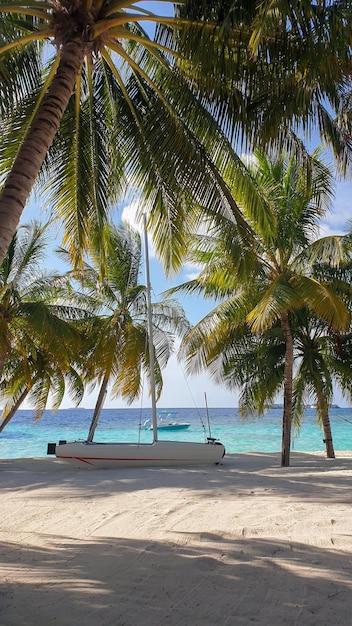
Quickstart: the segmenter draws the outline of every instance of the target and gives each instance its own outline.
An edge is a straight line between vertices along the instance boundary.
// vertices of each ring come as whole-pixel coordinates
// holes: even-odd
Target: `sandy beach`
[[[1,626],[81,626],[192,626],[259,625],[346,626],[352,624],[352,457],[346,453],[331,461],[317,455],[293,453],[290,468],[279,468],[280,454],[235,454],[226,456],[222,465],[201,468],[171,469],[77,470],[52,458],[0,460],[1,484],[1,567],[0,622]]]

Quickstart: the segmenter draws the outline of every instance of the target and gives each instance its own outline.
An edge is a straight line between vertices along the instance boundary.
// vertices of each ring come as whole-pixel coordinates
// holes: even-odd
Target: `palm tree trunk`
[[[106,396],[109,377],[105,376],[102,383],[98,396],[95,407],[91,423],[87,440],[88,442],[92,442],[100,414]]]
[[[7,349],[3,349],[3,350],[0,354],[0,380],[2,380],[2,376],[5,362],[8,351]]]
[[[293,374],[293,340],[288,321],[288,316],[286,313],[281,315],[281,325],[283,330],[285,341],[285,357],[284,380],[284,404],[282,430],[282,442],[281,465],[283,467],[289,466],[290,462],[291,433],[292,417],[292,396]]]
[[[0,432],[2,432],[5,427],[10,421],[17,411],[27,396],[30,390],[28,386],[24,389],[24,390],[19,398],[12,407],[6,416],[2,421],[0,424]]]
[[[61,58],[58,68],[51,85],[44,99],[22,144],[0,196],[0,264],[4,258],[5,254],[18,225],[21,215],[50,146],[56,134],[74,89],[76,78],[82,65],[85,54],[85,48],[81,40],[77,38],[67,43],[60,52]]]
[[[334,449],[332,435],[330,422],[328,410],[328,404],[325,400],[321,393],[317,393],[317,400],[319,416],[322,422],[324,434],[324,438],[323,441],[326,447],[326,452],[327,458],[335,458],[335,454]]]

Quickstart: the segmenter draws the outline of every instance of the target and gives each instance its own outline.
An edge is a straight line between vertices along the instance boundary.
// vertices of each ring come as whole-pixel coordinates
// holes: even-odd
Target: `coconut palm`
[[[233,136],[246,136],[252,145],[265,144],[277,137],[286,147],[300,141],[291,132],[300,129],[300,135],[318,130],[323,140],[329,142],[343,168],[351,165],[351,118],[350,114],[351,84],[350,78],[351,58],[350,41],[352,22],[351,5],[349,1],[309,2],[299,3],[289,0],[282,2],[248,0],[232,2],[216,1],[200,2],[190,0],[179,5],[178,10],[181,16],[203,21],[202,34],[194,38],[189,34],[183,41],[186,56],[197,57],[197,86],[206,95],[212,89],[212,107],[221,106],[223,123]],[[218,28],[208,25],[208,21],[217,23]]]
[[[73,367],[81,341],[79,329],[74,326],[73,321],[84,317],[85,311],[71,306],[69,301],[72,297],[72,291],[67,289],[67,279],[55,272],[44,272],[41,268],[44,259],[47,241],[46,234],[46,226],[35,222],[21,227],[13,238],[4,260],[0,267],[0,383],[2,395],[10,398],[3,417],[18,407],[28,394],[32,395],[39,413],[44,410],[49,391],[54,392],[54,405],[60,403],[63,393],[65,375],[70,378],[73,393],[75,375]],[[76,393],[80,393],[76,376]]]
[[[242,133],[252,140],[264,120],[274,120],[265,136],[275,134],[278,119],[274,112],[280,111],[280,125],[323,118],[321,107],[311,116],[312,100],[327,97],[335,104],[344,89],[344,60],[348,66],[350,33],[349,6],[342,12],[336,2],[329,13],[320,4],[306,3],[298,13],[286,2],[272,10],[266,3],[202,3],[186,2],[177,7],[175,16],[153,15],[146,4],[111,0],[37,0],[0,3],[0,78],[2,88],[0,162],[4,184],[0,200],[0,260],[3,258],[35,182],[45,183],[48,198],[65,230],[64,240],[78,264],[91,239],[99,244],[109,208],[124,195],[128,181],[142,193],[151,210],[156,243],[163,252],[167,267],[181,263],[185,223],[192,215],[191,199],[204,208],[221,210],[225,197],[232,206],[226,185],[219,179],[217,168],[233,156],[213,117],[230,139]],[[155,37],[149,35],[146,24],[156,24]],[[211,78],[211,83],[202,81],[204,73]],[[279,95],[277,90],[282,83],[285,89]],[[209,35],[215,33],[214,47]],[[271,37],[272,28],[278,36]],[[292,24],[286,31],[283,25]]]
[[[333,398],[334,384],[338,386],[347,398],[351,400],[352,383],[350,374],[351,370],[350,343],[351,335],[347,333],[336,333],[323,321],[310,314],[306,309],[302,309],[295,317],[294,325],[295,343],[295,353],[297,364],[294,381],[294,403],[295,413],[301,418],[305,403],[314,403],[317,409],[318,419],[323,429],[327,458],[335,458],[332,433],[329,415],[329,407]]]
[[[109,208],[126,195],[127,186],[138,189],[163,228],[156,229],[161,246],[172,238],[178,262],[183,230],[191,197],[196,193],[196,201],[207,206],[222,203],[221,183],[216,183],[216,167],[208,159],[207,151],[199,142],[212,134],[207,140],[213,154],[225,151],[224,137],[210,114],[194,94],[178,69],[177,32],[188,28],[188,19],[153,15],[145,4],[107,0],[36,0],[36,2],[0,3],[0,77],[6,96],[2,101],[0,160],[4,184],[0,198],[0,261],[4,255],[35,182],[43,184],[56,217],[64,226],[64,242],[77,264],[92,240],[95,248],[101,243]],[[151,23],[155,25],[158,35],[153,39],[146,26]],[[171,256],[169,244],[164,257]],[[197,130],[198,140],[192,129]]]
[[[334,385],[338,387],[346,397],[351,398],[352,383],[350,375],[351,361],[349,348],[350,334],[334,332],[324,320],[315,316],[306,306],[290,315],[290,325],[294,343],[293,403],[292,418],[297,429],[300,427],[306,406],[314,403],[317,410],[318,422],[323,430],[327,458],[335,458],[332,432],[329,415],[329,408],[333,398]],[[262,413],[266,405],[271,406],[277,395],[282,391],[284,380],[285,345],[280,327],[269,329],[262,337],[252,337],[252,343],[241,352],[241,360],[234,357],[234,345],[232,355],[230,355],[230,345],[226,346],[227,359],[218,380],[226,381],[232,387],[235,383],[245,385],[241,400],[241,408],[246,411]],[[236,349],[239,352],[240,343]]]
[[[328,458],[335,458],[333,442],[329,417],[329,405],[332,401],[333,389],[332,362],[331,345],[331,338],[326,331],[326,325],[318,321],[314,324],[304,310],[299,313],[299,324],[296,329],[297,346],[299,363],[295,377],[294,392],[294,397],[296,405],[301,408],[304,402],[304,398],[308,391],[308,398],[312,398],[316,403],[319,418],[324,430],[324,441]]]
[[[144,374],[148,379],[152,376],[149,357],[149,340],[147,314],[147,291],[145,285],[139,282],[141,267],[141,241],[139,233],[124,223],[119,227],[111,226],[106,236],[107,248],[107,260],[105,273],[102,273],[99,254],[93,255],[91,264],[86,263],[82,269],[74,272],[75,278],[80,281],[84,292],[91,302],[96,314],[90,321],[83,356],[85,362],[82,371],[83,380],[94,385],[98,382],[100,386],[88,440],[92,440],[99,413],[110,384],[112,397],[120,396],[130,403],[142,394]],[[151,303],[153,331],[152,343],[155,355],[155,368],[153,372],[157,398],[162,390],[162,369],[166,364],[174,348],[175,332],[183,335],[189,326],[181,306],[171,300]]]
[[[33,343],[32,347],[26,346],[27,353],[16,355],[12,350],[11,358],[6,361],[1,382],[0,391],[2,398],[7,400],[1,416],[0,433],[14,416],[25,400],[35,409],[35,418],[39,419],[43,414],[50,400],[52,410],[56,411],[60,406],[66,392],[77,406],[84,396],[84,388],[82,379],[68,357],[63,363],[55,353],[49,352],[48,348],[42,349]]]
[[[207,345],[206,359],[213,378],[216,383],[224,385],[231,390],[241,389],[239,401],[239,412],[244,416],[256,414],[263,415],[266,409],[270,408],[283,391],[284,381],[285,343],[281,327],[277,325],[258,336],[250,333],[247,325],[233,326],[231,319],[223,317],[214,328],[212,349],[208,347],[209,337],[204,335],[203,340]],[[317,409],[318,421],[323,430],[327,458],[335,458],[332,432],[329,415],[329,407],[332,401],[334,385],[338,386],[344,395],[351,399],[351,361],[349,347],[350,335],[334,333],[323,319],[318,319],[305,308],[289,316],[294,346],[294,371],[292,391],[292,421],[296,429],[300,428],[306,406],[314,403]]]
[[[335,266],[349,258],[349,241],[341,237],[329,237],[316,240],[319,222],[331,197],[332,190],[331,173],[313,154],[311,171],[313,176],[308,178],[306,169],[298,167],[294,160],[286,160],[282,154],[268,156],[257,152],[256,159],[249,167],[254,185],[257,189],[258,205],[249,204],[245,195],[239,198],[245,215],[255,236],[255,245],[250,254],[243,258],[241,242],[234,236],[229,246],[231,222],[225,223],[221,232],[197,237],[193,259],[206,265],[197,279],[174,290],[184,290],[224,300],[191,330],[185,341],[183,351],[190,365],[194,361],[194,368],[200,369],[211,365],[214,371],[221,347],[221,338],[226,338],[226,329],[233,325],[233,333],[250,342],[248,331],[260,337],[279,324],[285,347],[284,368],[284,405],[283,414],[282,465],[289,465],[290,453],[293,389],[294,338],[289,315],[305,306],[337,332],[349,328],[350,317],[348,307],[326,280],[314,278],[314,265],[318,260]]]

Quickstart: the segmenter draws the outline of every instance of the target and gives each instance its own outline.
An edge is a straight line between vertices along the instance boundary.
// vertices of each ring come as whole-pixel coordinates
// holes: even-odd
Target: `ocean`
[[[179,408],[166,410],[172,411],[172,420],[190,422],[190,429],[182,431],[159,431],[159,439],[172,439],[184,441],[204,441],[209,434],[223,442],[228,453],[255,452],[279,452],[281,448],[282,422],[282,409],[278,408],[271,409],[263,417],[244,420],[239,417],[237,408],[209,408],[209,421],[205,412],[198,409]],[[40,420],[36,421],[32,410],[19,410],[0,435],[0,459],[42,457],[47,456],[47,443],[57,443],[61,440],[83,440],[87,437],[93,409],[72,408],[59,410],[55,414],[48,409]],[[152,433],[143,428],[144,422],[151,417],[151,409],[102,409],[94,441],[152,442]],[[293,433],[292,450],[300,452],[316,452],[325,450],[322,431],[317,422],[317,412],[313,409],[307,409],[299,433]],[[330,413],[333,440],[335,451],[352,450],[352,408],[331,408]]]

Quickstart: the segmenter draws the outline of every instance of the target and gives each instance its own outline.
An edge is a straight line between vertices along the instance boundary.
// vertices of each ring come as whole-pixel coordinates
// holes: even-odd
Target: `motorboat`
[[[187,430],[190,426],[190,422],[181,422],[174,419],[173,416],[177,413],[165,411],[158,413],[157,428],[158,430],[169,431]],[[151,431],[153,430],[153,424],[152,419],[147,419],[143,425],[144,429]]]

